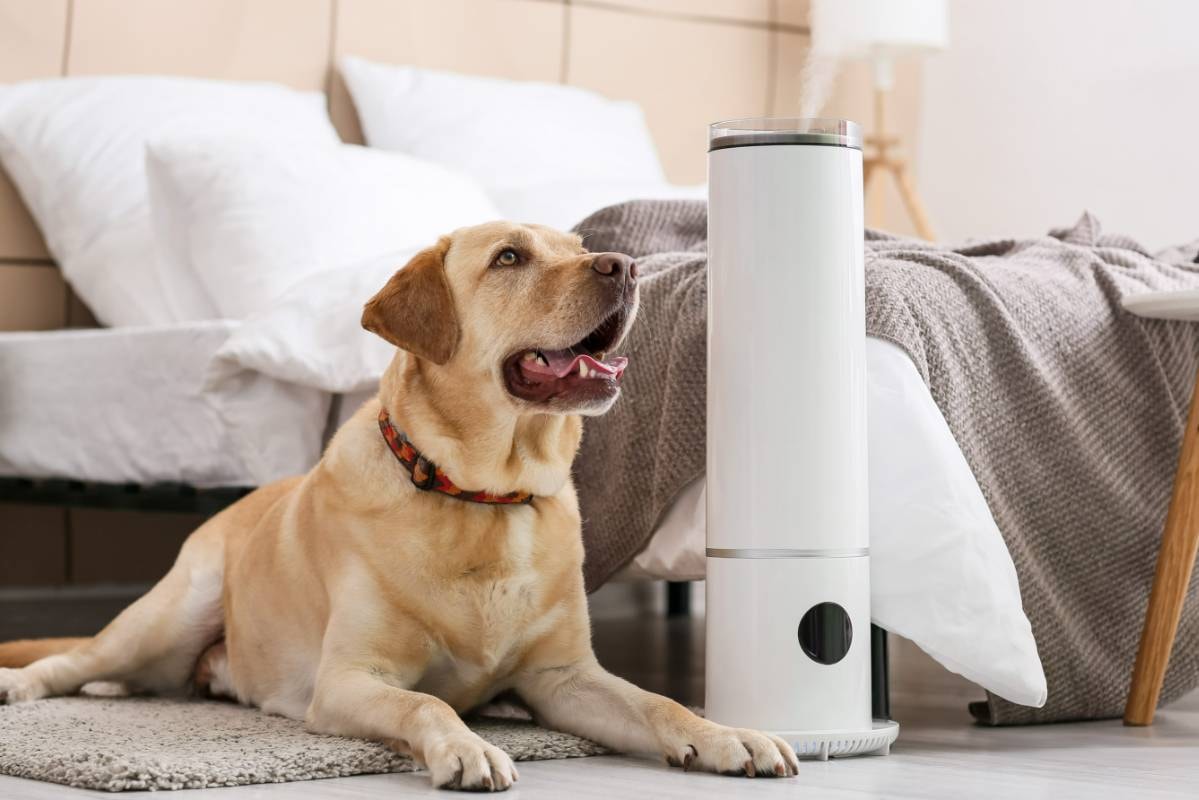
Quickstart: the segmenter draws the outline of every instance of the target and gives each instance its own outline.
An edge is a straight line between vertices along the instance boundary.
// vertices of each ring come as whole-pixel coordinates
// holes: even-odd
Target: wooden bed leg
[[[1124,716],[1124,725],[1141,726],[1152,724],[1199,545],[1199,377],[1193,391],[1168,513],[1157,560],[1155,574]]]

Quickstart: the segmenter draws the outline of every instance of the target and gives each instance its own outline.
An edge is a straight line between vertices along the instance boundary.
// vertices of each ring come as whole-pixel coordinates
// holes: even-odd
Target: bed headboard
[[[0,82],[64,75],[159,73],[227,79],[266,80],[328,92],[331,115],[344,140],[362,141],[354,108],[332,65],[343,54],[477,74],[568,83],[642,104],[669,178],[681,184],[705,179],[706,124],[719,118],[798,113],[799,67],[808,43],[808,0],[36,0],[0,0]],[[90,313],[70,294],[13,186],[0,173],[0,331],[95,325]],[[836,90],[833,113],[864,117],[868,106],[863,81],[850,74]]]

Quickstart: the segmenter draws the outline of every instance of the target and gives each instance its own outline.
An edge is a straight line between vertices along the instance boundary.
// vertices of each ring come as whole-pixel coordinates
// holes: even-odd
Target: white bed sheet
[[[200,487],[224,485],[256,485],[308,470],[319,456],[330,398],[327,392],[280,381],[248,371],[210,388],[206,376],[214,355],[239,324],[231,321],[207,321],[164,326],[7,333],[0,334],[0,475],[18,477],[56,477],[107,482],[181,481]]]

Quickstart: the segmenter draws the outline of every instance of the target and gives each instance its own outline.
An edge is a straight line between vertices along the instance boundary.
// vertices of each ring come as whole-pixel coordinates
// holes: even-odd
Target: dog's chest
[[[437,636],[435,652],[416,688],[442,698],[459,710],[465,710],[487,699],[503,688],[507,679],[518,666],[529,645],[553,626],[558,612],[554,610],[538,611],[543,603],[536,576],[530,574],[483,582],[462,593],[457,602],[446,604],[445,609],[452,618]]]
[[[420,687],[456,705],[471,705],[507,676],[519,662],[528,646],[552,627],[559,612],[548,596],[553,589],[552,576],[546,574],[544,560],[538,557],[536,519],[532,514],[517,514],[506,520],[504,528],[490,531],[492,539],[451,559],[452,571],[446,574],[437,598],[436,654],[427,668]]]

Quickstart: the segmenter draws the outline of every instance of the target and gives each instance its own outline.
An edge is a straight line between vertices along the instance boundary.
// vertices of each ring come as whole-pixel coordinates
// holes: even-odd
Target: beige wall
[[[907,159],[916,174],[919,170],[920,119],[922,104],[922,77],[923,61],[919,58],[900,59],[894,66],[896,82],[887,99],[887,124],[890,134],[900,137],[899,155]],[[853,63],[844,66],[839,73],[828,103],[822,112],[823,116],[847,118],[862,122],[869,137],[875,123],[873,110],[874,86],[871,70],[865,63]],[[899,234],[915,236],[916,230],[908,213],[901,200],[894,180],[888,177],[872,186],[870,191],[882,193],[878,205],[867,201],[866,225]]]
[[[987,235],[1040,235],[1051,227],[1071,224],[1085,208],[1095,213],[1108,231],[1128,233],[1152,248],[1199,238],[1196,191],[1199,180],[1199,150],[1192,141],[1199,122],[1196,88],[1199,77],[1199,49],[1194,36],[1199,27],[1199,4],[1189,0],[1144,0],[1134,3],[1100,3],[1082,0],[980,2],[958,0],[951,5],[951,49],[926,61],[919,178],[934,221],[948,239]]]

